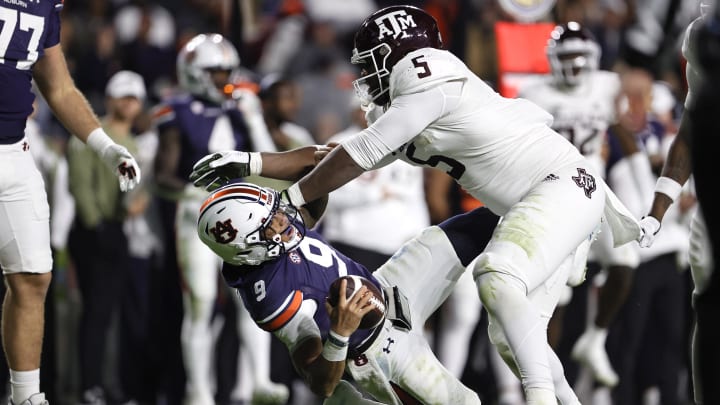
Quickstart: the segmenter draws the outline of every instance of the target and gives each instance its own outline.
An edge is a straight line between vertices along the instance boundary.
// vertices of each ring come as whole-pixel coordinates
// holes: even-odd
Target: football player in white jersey
[[[620,89],[620,79],[617,73],[598,69],[601,49],[589,31],[575,21],[555,26],[551,33],[546,50],[552,74],[540,77],[519,89],[519,96],[534,102],[552,114],[554,118],[552,128],[564,136],[580,150],[594,166],[596,173],[604,174],[606,165],[604,153],[608,128],[616,121],[616,105]],[[592,244],[589,260],[599,262],[607,272],[607,278],[598,296],[597,313],[593,321],[573,347],[572,357],[588,367],[597,381],[608,386],[617,385],[618,377],[610,363],[605,348],[608,327],[625,301],[630,290],[634,269],[639,263],[639,255],[633,243],[613,248],[611,236],[607,229],[602,229],[596,242]],[[630,158],[636,166],[644,164],[646,171],[650,169],[645,155],[639,152]]]
[[[484,202],[491,211],[503,217],[487,247],[475,263],[473,272],[481,300],[491,316],[490,337],[520,377],[529,404],[557,404],[558,398],[564,403],[579,403],[564,377],[561,364],[547,342],[546,325],[558,298],[545,293],[567,283],[567,273],[560,264],[572,263],[577,252],[586,262],[579,246],[586,246],[604,214],[612,222],[616,245],[636,239],[640,232],[637,223],[606,187],[600,175],[575,147],[550,127],[552,116],[528,100],[504,98],[473,73],[456,57],[443,49],[436,21],[426,12],[412,6],[391,6],[378,11],[367,18],[356,33],[352,61],[361,67],[363,76],[354,83],[364,103],[382,106],[384,112],[371,126],[339,145],[309,173],[282,193],[293,205],[301,206],[326,194],[363,173],[398,159],[417,165],[442,168],[474,197]],[[210,168],[195,175],[197,185],[210,184],[226,168],[244,166],[249,172],[271,177],[277,167],[285,164],[286,155],[256,153],[212,156],[195,166]]]
[[[678,132],[671,145],[659,179],[656,184],[653,202],[648,214],[640,222],[643,232],[639,242],[641,247],[651,247],[660,228],[663,218],[673,202],[679,197],[683,186],[691,176],[693,167],[691,154],[692,136],[692,121],[688,112],[696,108],[696,93],[700,90],[704,77],[696,49],[699,31],[710,15],[704,13],[691,23],[686,31],[682,46],[682,53],[687,62],[686,71],[688,90],[685,101],[686,112],[682,116]],[[704,292],[708,285],[714,266],[711,245],[701,207],[697,208],[692,219],[690,235],[690,266],[694,283],[693,295],[695,299]],[[695,401],[699,404],[712,402],[704,402],[701,393],[710,386],[703,388],[698,377],[702,371],[698,367],[698,334],[697,329],[693,335],[693,369]],[[702,320],[698,319],[698,325]]]

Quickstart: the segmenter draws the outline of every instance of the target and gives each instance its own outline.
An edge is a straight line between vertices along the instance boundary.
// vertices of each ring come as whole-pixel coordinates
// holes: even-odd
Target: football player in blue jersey
[[[426,229],[398,250],[395,256],[370,276],[362,266],[339,253],[310,228],[323,213],[325,198],[318,199],[297,210],[278,200],[275,191],[245,184],[238,185],[229,180],[254,171],[270,178],[292,181],[305,173],[338,145],[321,147],[304,147],[285,152],[273,153],[223,152],[207,156],[196,164],[191,177],[196,185],[217,189],[202,205],[197,231],[201,240],[225,261],[223,272],[226,282],[238,289],[254,320],[286,344],[296,365],[313,391],[328,398],[328,403],[366,403],[346,384],[336,384],[343,368],[337,349],[348,355],[347,369],[364,390],[383,403],[398,404],[413,397],[425,404],[472,403],[476,400],[456,379],[434,356],[429,354],[422,330],[425,320],[446,298],[474,258],[484,250],[498,222],[498,217],[483,207]],[[354,333],[357,323],[336,326],[335,321],[363,314],[361,301],[350,301],[357,313],[341,315],[322,305],[330,284],[338,275],[360,275],[377,281],[387,292],[389,322],[372,331],[360,330]],[[578,264],[567,259],[556,271],[552,281],[527,296],[542,314],[545,326],[557,303],[563,287]],[[560,404],[578,404],[578,400],[564,376],[562,364],[547,344],[546,352],[552,367],[553,384]],[[491,325],[489,332],[493,343],[516,375],[520,375],[518,365],[510,351],[507,337],[501,329]],[[403,295],[396,298],[392,286],[397,286]],[[403,296],[407,298],[407,306],[402,306]],[[331,329],[335,333],[328,343]],[[441,384],[428,383],[437,379]]]
[[[215,404],[211,369],[213,348],[211,321],[218,292],[218,272],[221,263],[217,257],[197,239],[196,228],[199,208],[208,193],[189,184],[187,178],[196,160],[206,154],[225,149],[274,151],[275,146],[265,126],[258,97],[248,90],[236,88],[233,78],[241,74],[240,60],[234,45],[220,34],[204,33],[192,38],[179,52],[177,60],[177,74],[181,93],[163,102],[154,113],[159,137],[159,145],[156,157],[156,181],[160,192],[165,200],[172,204],[176,214],[166,227],[174,239],[183,285],[183,297],[184,311],[181,330],[181,345],[187,380],[184,401],[185,405],[210,405]],[[253,369],[239,373],[239,385],[253,380],[253,396],[270,398],[272,403],[285,403],[289,394],[286,387],[270,381],[270,338],[252,322],[238,301],[241,342],[253,342],[252,348],[246,351],[252,360]],[[234,392],[239,395],[241,388]]]
[[[278,191],[248,183],[230,183],[214,191],[203,203],[197,229],[200,239],[225,261],[222,274],[227,284],[236,288],[256,324],[280,339],[288,348],[294,365],[313,392],[327,399],[325,404],[378,404],[364,397],[341,378],[346,369],[363,392],[383,404],[423,403],[428,404],[481,404],[477,394],[459,381],[435,356],[424,337],[423,328],[425,321],[447,297],[471,260],[485,247],[499,218],[483,207],[426,230],[406,243],[391,259],[373,273],[333,248],[320,234],[311,228],[323,212],[327,199],[319,199],[297,210],[281,201]],[[372,329],[358,329],[361,319],[372,308],[363,288],[347,300],[342,294],[335,308],[325,302],[331,282],[344,275],[364,276],[384,291],[387,307],[385,320]]]
[[[3,305],[2,318],[2,341],[10,370],[11,404],[25,405],[48,404],[44,394],[40,392],[40,365],[42,341],[44,330],[44,302],[51,279],[52,258],[50,246],[49,207],[42,178],[28,149],[32,146],[25,137],[26,120],[33,110],[32,104],[35,96],[30,88],[33,78],[52,111],[69,132],[91,147],[118,176],[120,189],[124,192],[135,187],[140,179],[140,170],[133,156],[123,147],[115,143],[102,129],[97,117],[71,78],[60,43],[60,12],[63,0],[31,1],[5,1],[0,6],[0,127],[0,232],[0,262],[8,289]]]

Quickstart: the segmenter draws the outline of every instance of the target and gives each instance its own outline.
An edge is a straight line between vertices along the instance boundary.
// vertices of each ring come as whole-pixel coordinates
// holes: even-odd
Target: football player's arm
[[[277,152],[255,152],[235,151],[231,150],[213,153],[207,155],[194,164],[189,180],[197,187],[201,187],[211,191],[224,184],[231,179],[255,175],[278,180],[295,181],[310,171],[315,164],[317,159],[316,155],[323,152],[326,146],[304,146],[289,151]]]
[[[319,329],[312,318],[318,304],[308,299],[304,301],[299,312],[284,326],[275,335],[288,346],[293,364],[296,369],[314,393],[323,397],[329,397],[341,379],[345,369],[349,337],[358,327],[363,316],[373,308],[369,301],[373,294],[363,294],[366,287],[362,287],[350,300],[341,294],[336,307],[330,307],[328,303],[324,303],[330,315],[330,335],[324,344],[320,337]],[[342,281],[340,291],[346,291],[346,281]]]
[[[318,222],[324,213],[328,203],[328,197],[327,195],[314,201],[308,203],[300,208],[301,213],[304,222],[307,228],[313,228]]]
[[[678,185],[682,185],[686,183],[691,174],[692,163],[690,150],[691,144],[690,129],[691,121],[688,114],[686,113],[681,116],[681,122],[676,136],[673,140],[668,152],[667,158],[663,167],[661,174],[661,178],[665,177],[672,180]],[[666,212],[674,200],[674,198],[656,188],[652,205],[649,214],[661,222]]]
[[[101,125],[99,121],[83,94],[77,89],[69,72],[61,46],[59,44],[52,47],[45,49],[43,57],[39,58],[33,67],[33,76],[40,91],[51,109],[63,125],[69,132],[85,142],[89,134]]]
[[[139,182],[141,177],[140,168],[132,155],[122,146],[115,143],[103,130],[97,117],[85,97],[76,86],[69,72],[63,51],[60,44],[44,49],[44,55],[33,65],[33,77],[40,91],[54,114],[68,131],[81,140],[97,153],[108,167],[118,176],[120,189],[126,191],[133,189]]]
[[[369,127],[352,137],[344,141],[327,155],[310,173],[288,188],[287,194],[292,204],[299,206],[331,192],[357,177],[365,171],[374,168],[383,158],[410,141],[424,130],[427,126],[440,117],[457,102],[462,86],[460,82],[449,82],[423,92],[400,96],[394,99],[390,108]]]
[[[179,164],[181,151],[181,136],[178,128],[173,126],[168,126],[160,129],[158,136],[158,147],[154,161],[155,167],[155,181],[158,188],[161,193],[175,193],[182,192],[188,183],[176,175]]]

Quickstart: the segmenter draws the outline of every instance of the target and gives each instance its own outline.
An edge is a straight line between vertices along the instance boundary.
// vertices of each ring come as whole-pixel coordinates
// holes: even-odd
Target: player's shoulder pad
[[[161,125],[174,119],[176,115],[176,112],[185,108],[189,108],[188,105],[194,100],[189,95],[182,94],[171,97],[169,97],[163,100],[157,105],[151,109],[151,118],[154,125]]]
[[[424,48],[409,53],[405,56],[394,66],[389,79],[390,95],[391,99],[397,96],[420,92],[452,80],[466,80],[471,73],[462,61],[448,51],[431,48]]]
[[[607,70],[596,70],[591,77],[594,82],[593,85],[598,87],[612,94],[616,94],[620,91],[621,87],[621,82],[620,75],[616,72],[611,71]]]

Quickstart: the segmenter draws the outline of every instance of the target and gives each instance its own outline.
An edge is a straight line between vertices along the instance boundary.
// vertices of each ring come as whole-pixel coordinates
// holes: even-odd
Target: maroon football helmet
[[[567,86],[575,86],[580,83],[585,73],[598,69],[601,49],[591,33],[576,22],[569,22],[555,27],[551,33],[546,48],[546,52],[552,73],[555,77],[556,83]]]
[[[422,48],[442,48],[441,36],[435,19],[420,8],[404,5],[387,7],[377,11],[368,17],[362,24],[356,33],[354,39],[354,47],[351,62],[360,66],[361,70],[361,77],[353,82],[357,93],[365,105],[372,103],[383,105],[389,103],[388,84],[388,79],[393,66],[403,57],[410,52]]]

